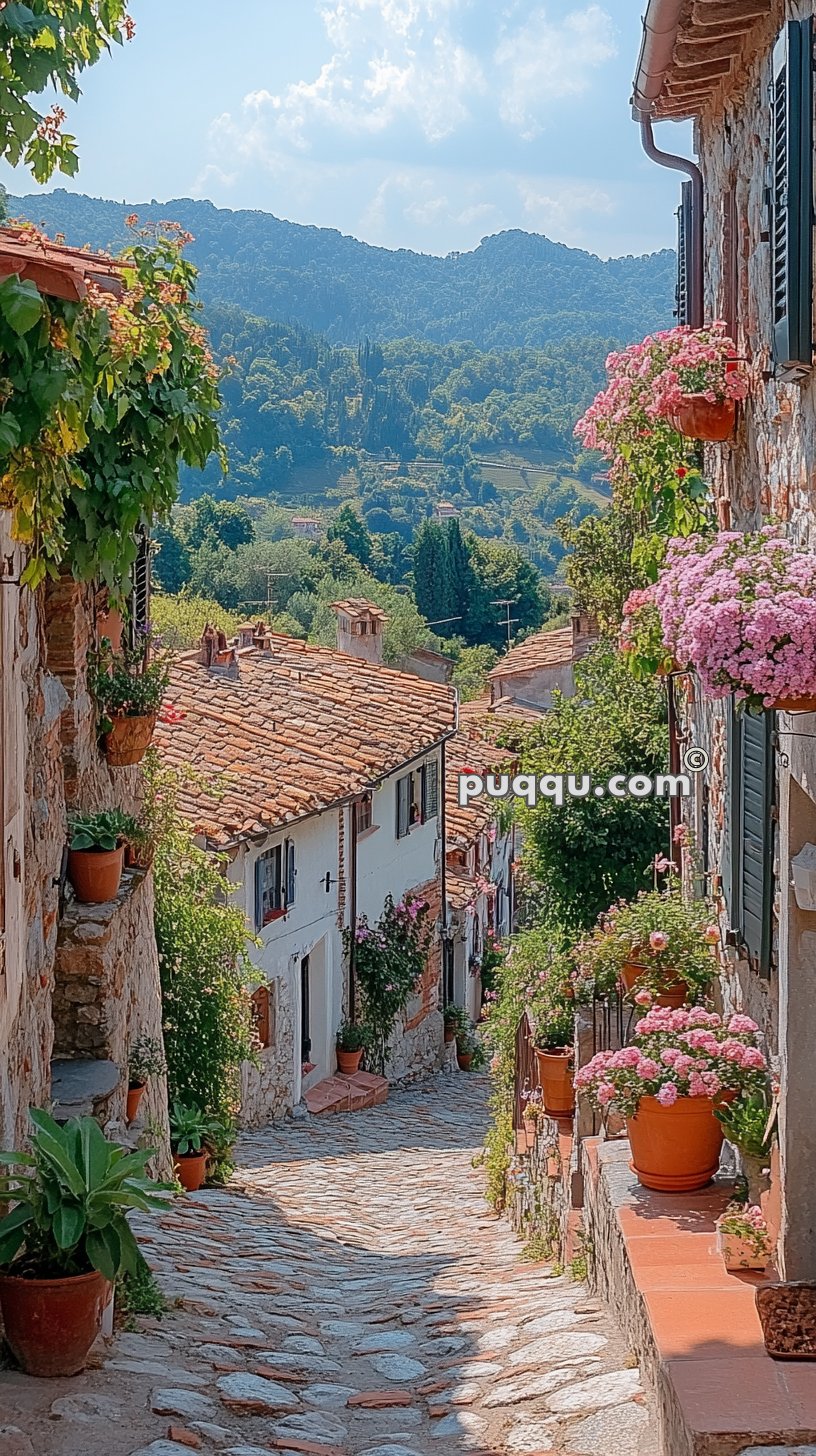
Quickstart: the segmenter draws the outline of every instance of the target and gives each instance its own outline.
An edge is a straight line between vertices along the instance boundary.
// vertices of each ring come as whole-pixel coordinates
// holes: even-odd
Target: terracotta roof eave
[[[773,11],[773,0],[702,0],[689,5],[688,0],[648,0],[643,22],[643,37],[634,79],[631,104],[636,122],[665,119],[683,120],[699,115],[719,85],[734,73],[734,64],[742,53],[745,37],[759,21],[769,18]]]

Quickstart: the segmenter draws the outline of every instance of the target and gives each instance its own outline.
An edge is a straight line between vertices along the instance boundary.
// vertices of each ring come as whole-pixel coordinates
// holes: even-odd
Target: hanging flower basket
[[[783,697],[773,700],[769,706],[776,711],[782,711],[790,713],[816,713],[816,695],[804,696],[798,697]]]
[[[676,976],[675,972],[666,970],[662,989],[653,996],[653,1004],[676,1009],[683,1007],[688,1000],[689,988],[685,981]],[[642,977],[649,973],[649,968],[642,962],[630,960],[623,963],[621,971],[621,981],[625,991],[630,995],[635,992]]]
[[[151,742],[158,716],[154,713],[139,716],[115,715],[111,719],[113,726],[104,736],[105,752],[108,763],[115,767],[130,766],[141,762]]]
[[[721,443],[732,437],[736,421],[736,400],[728,397],[712,401],[706,394],[684,394],[671,416],[671,421],[678,432],[688,438],[713,443]]]

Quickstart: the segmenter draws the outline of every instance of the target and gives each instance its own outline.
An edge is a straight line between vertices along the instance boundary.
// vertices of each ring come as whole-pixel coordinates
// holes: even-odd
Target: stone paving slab
[[[658,1456],[650,1409],[617,1328],[586,1289],[543,1265],[523,1263],[517,1237],[483,1203],[483,1172],[473,1165],[486,1129],[486,1078],[434,1079],[366,1111],[305,1119],[245,1136],[238,1149],[238,1169],[230,1188],[188,1196],[160,1219],[135,1221],[148,1258],[176,1308],[94,1352],[94,1368],[72,1381],[32,1381],[14,1372],[0,1372],[0,1456],[182,1456],[195,1448],[207,1456],[454,1456]]]

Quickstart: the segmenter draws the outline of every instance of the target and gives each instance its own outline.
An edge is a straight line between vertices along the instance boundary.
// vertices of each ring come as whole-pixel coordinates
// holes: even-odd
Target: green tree
[[[175,595],[155,592],[151,599],[151,623],[168,647],[178,650],[187,650],[197,645],[201,638],[204,628],[208,623],[224,631],[228,638],[234,636],[243,618],[237,614],[229,613],[215,600],[186,593]]]
[[[498,649],[506,646],[506,609],[497,602],[509,602],[513,634],[523,633],[540,628],[550,610],[551,598],[537,570],[512,546],[482,540],[472,535],[466,538],[468,553],[475,581],[475,586],[463,626],[463,635],[470,644],[486,643]]]
[[[156,549],[153,554],[151,563],[152,579],[158,588],[168,593],[178,593],[189,580],[191,573],[191,563],[190,552],[171,522],[167,523],[158,523],[152,530],[152,540]]]
[[[196,550],[208,539],[218,542],[232,549],[252,541],[255,533],[252,520],[245,506],[237,502],[216,501],[209,493],[196,500],[191,510],[191,516],[187,532],[187,541],[190,548]]]
[[[414,592],[418,608],[427,621],[438,623],[449,620],[456,615],[449,574],[448,538],[444,529],[437,521],[426,521],[417,533],[414,544],[413,557],[413,572]]]
[[[565,798],[562,806],[548,800],[520,811],[525,863],[551,916],[571,930],[583,931],[617,898],[631,898],[648,883],[653,856],[668,845],[668,800],[617,798],[607,793],[602,797]],[[635,682],[622,657],[608,644],[599,644],[575,667],[576,695],[571,698],[557,697],[552,708],[535,727],[515,738],[521,772],[538,775],[557,774],[590,775],[595,785],[616,773],[653,775],[667,770],[668,743],[665,696],[657,681]]]
[[[498,660],[498,655],[494,648],[487,645],[479,645],[470,647],[463,647],[459,652],[451,680],[458,692],[461,701],[466,702],[482,697],[487,691],[487,676]]]
[[[621,507],[613,506],[600,516],[588,516],[578,524],[569,519],[559,521],[557,525],[563,542],[570,552],[566,564],[566,579],[574,594],[576,604],[581,610],[594,616],[605,633],[615,634],[622,623],[624,603],[632,590],[646,587],[647,573],[632,564],[632,552],[636,534],[635,525],[631,514]]]
[[[365,523],[350,505],[344,505],[330,523],[327,530],[327,539],[331,542],[338,541],[342,543],[349,555],[363,566],[367,566],[371,558],[372,542],[370,533]]]
[[[73,177],[79,166],[75,138],[60,130],[66,114],[56,105],[46,114],[35,109],[28,99],[54,88],[75,102],[81,94],[77,78],[109,50],[111,42],[118,44],[135,33],[133,23],[127,13],[126,0],[32,0],[30,5],[11,0],[0,12],[0,156],[14,166],[21,162],[31,170],[37,182],[45,183],[57,169]]]

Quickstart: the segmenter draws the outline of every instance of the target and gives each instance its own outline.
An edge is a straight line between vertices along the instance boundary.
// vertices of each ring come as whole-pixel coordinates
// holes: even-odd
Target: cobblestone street
[[[581,1285],[520,1260],[520,1243],[483,1201],[483,1173],[472,1165],[486,1125],[484,1078],[459,1076],[393,1095],[385,1106],[353,1115],[312,1119],[244,1137],[233,1186],[180,1200],[170,1215],[143,1225],[144,1249],[175,1309],[143,1332],[121,1334],[95,1367],[76,1379],[42,1383],[9,1371],[0,1374],[0,1456],[183,1456],[191,1448],[248,1456],[274,1451],[309,1456],[433,1456],[437,1453],[568,1453],[572,1456],[656,1456],[649,1413],[637,1373],[612,1322]]]

